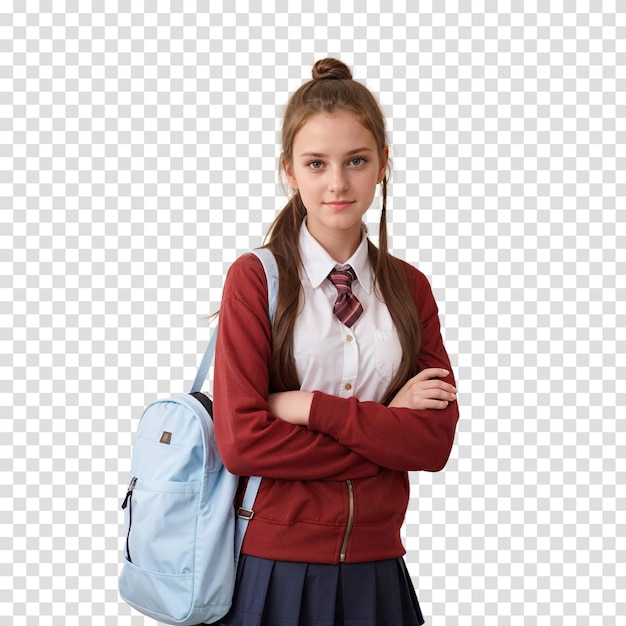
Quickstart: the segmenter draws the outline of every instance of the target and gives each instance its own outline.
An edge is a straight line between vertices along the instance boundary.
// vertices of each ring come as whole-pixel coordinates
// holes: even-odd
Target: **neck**
[[[309,232],[314,238],[338,264],[345,264],[353,255],[361,243],[362,237],[362,230],[360,224],[358,230],[334,230],[321,232],[313,231],[309,228]]]

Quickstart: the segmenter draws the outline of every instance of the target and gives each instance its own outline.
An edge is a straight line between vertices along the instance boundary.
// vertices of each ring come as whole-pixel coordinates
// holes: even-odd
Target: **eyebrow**
[[[362,147],[348,152],[343,156],[350,156],[358,153],[369,152],[373,152],[373,149],[366,147]],[[326,158],[328,155],[322,153],[310,152],[306,152],[300,155],[300,157]]]

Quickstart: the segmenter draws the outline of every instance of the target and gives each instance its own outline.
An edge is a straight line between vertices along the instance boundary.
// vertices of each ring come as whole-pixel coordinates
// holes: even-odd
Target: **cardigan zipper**
[[[348,544],[354,521],[354,494],[352,480],[347,480],[346,483],[347,484],[348,496],[349,510],[347,524],[341,549],[340,558],[340,562],[345,562]]]

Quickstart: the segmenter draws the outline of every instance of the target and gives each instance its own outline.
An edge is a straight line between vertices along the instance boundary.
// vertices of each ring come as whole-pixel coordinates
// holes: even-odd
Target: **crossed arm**
[[[407,408],[415,410],[444,409],[452,402],[456,401],[456,387],[440,379],[447,377],[451,372],[441,368],[430,368],[422,371],[407,382],[389,404],[389,408]],[[310,413],[314,393],[302,391],[289,391],[271,394],[269,398],[269,406],[274,416],[294,425],[308,426]]]
[[[322,392],[288,391],[268,395],[271,331],[267,315],[267,287],[262,267],[256,258],[251,260],[244,257],[232,266],[225,288],[216,355],[214,400],[216,433],[221,456],[229,470],[238,475],[256,475],[293,480],[332,480],[376,475],[378,469],[439,471],[447,461],[452,446],[458,415],[455,384],[448,357],[441,339],[436,305],[426,281],[421,292],[422,342],[418,364],[422,371],[406,383],[388,406],[375,402],[334,396]]]

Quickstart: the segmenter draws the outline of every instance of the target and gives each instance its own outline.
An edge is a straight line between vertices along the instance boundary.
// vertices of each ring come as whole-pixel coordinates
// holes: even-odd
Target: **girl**
[[[216,354],[214,397],[216,437],[225,466],[236,475],[263,477],[243,546],[233,607],[219,623],[224,626],[357,626],[416,626],[424,621],[404,560],[400,532],[409,499],[408,470],[441,471],[451,451],[458,414],[454,377],[440,333],[437,307],[425,275],[387,252],[386,205],[388,150],[383,113],[369,90],[352,79],[350,71],[341,61],[326,59],[315,63],[312,79],[294,93],[285,111],[280,166],[294,193],[271,227],[267,242],[279,267],[279,291],[273,328],[268,321],[267,283],[260,261],[253,255],[244,255],[231,266],[224,287]],[[383,190],[378,250],[368,239],[362,219],[373,200],[379,182]]]

